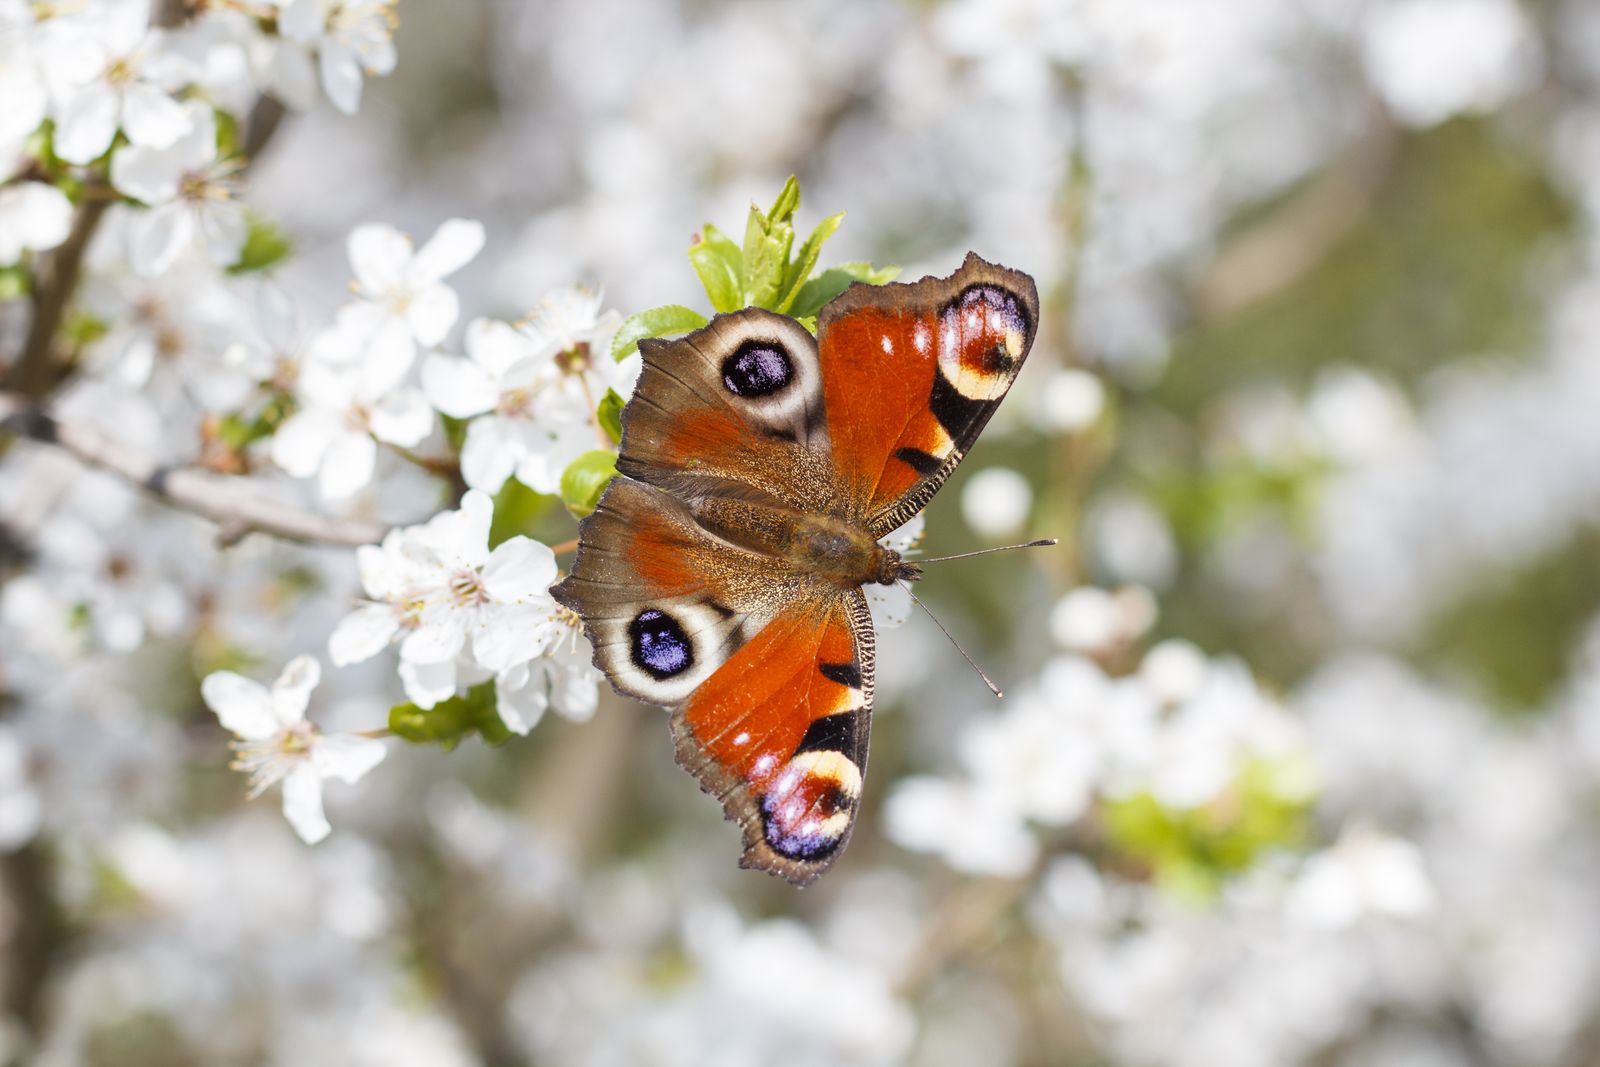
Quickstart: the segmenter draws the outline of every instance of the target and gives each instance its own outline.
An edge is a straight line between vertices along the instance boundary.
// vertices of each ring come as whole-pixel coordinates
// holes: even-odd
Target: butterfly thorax
[[[844,517],[799,509],[775,501],[746,499],[713,495],[700,499],[691,506],[691,514],[701,527],[726,541],[788,564],[792,572],[823,579],[846,589],[869,584],[886,584],[920,578],[920,568],[903,560],[898,552],[881,546],[863,524]]]

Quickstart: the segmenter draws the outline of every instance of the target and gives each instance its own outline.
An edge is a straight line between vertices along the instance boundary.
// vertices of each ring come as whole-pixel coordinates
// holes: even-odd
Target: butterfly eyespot
[[[760,801],[766,841],[776,852],[793,859],[810,859],[826,854],[839,846],[848,832],[861,785],[860,771],[850,758],[837,751],[800,752],[786,764],[773,780]]]
[[[694,659],[691,642],[678,622],[666,613],[656,609],[645,609],[628,626],[631,658],[635,665],[659,681],[682,673],[693,665]]]
[[[769,395],[786,387],[793,379],[793,364],[782,346],[770,341],[751,340],[743,343],[723,363],[721,369],[723,385],[734,395],[744,398],[755,398]]]
[[[1009,333],[1026,334],[1029,327],[1028,316],[1017,296],[1001,287],[980,284],[967,287],[945,311],[946,315],[955,313],[969,330],[982,330],[985,326],[994,333],[1003,335]]]

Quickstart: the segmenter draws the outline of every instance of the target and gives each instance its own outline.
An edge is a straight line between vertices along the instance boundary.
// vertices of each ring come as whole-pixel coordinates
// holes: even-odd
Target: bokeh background
[[[465,0],[399,4],[395,73],[368,81],[356,116],[321,105],[288,115],[248,177],[247,202],[294,242],[275,275],[311,319],[344,298],[346,232],[377,219],[424,237],[452,215],[484,220],[486,249],[454,279],[465,315],[519,316],[556,285],[592,283],[624,314],[664,303],[706,304],[683,250],[705,221],[739,233],[747,207],[799,176],[802,226],[847,211],[823,258],[900,264],[904,279],[951,271],[969,249],[1035,276],[1046,308],[1038,342],[1013,394],[928,514],[929,555],[1053,534],[1062,546],[932,567],[920,593],[1009,695],[995,702],[924,616],[880,636],[878,701],[864,811],[847,854],[806,891],[736,868],[737,833],[673,761],[664,715],[607,694],[590,722],[553,717],[503,746],[401,746],[359,786],[330,786],[333,837],[303,846],[267,798],[247,803],[197,679],[223,660],[266,677],[293,654],[319,648],[356,593],[352,554],[249,539],[239,545],[39,446],[0,452],[0,581],[0,1060],[41,1065],[1111,1065],[1580,1067],[1600,1060],[1600,316],[1600,7],[1587,0],[752,0]],[[361,729],[400,698],[392,661],[330,674],[319,696],[325,720]],[[121,431],[184,456],[195,439],[153,399],[104,382],[91,403]],[[438,486],[396,463],[357,506],[387,520],[417,522],[441,506]],[[573,521],[552,501],[529,529],[552,543],[572,536]]]

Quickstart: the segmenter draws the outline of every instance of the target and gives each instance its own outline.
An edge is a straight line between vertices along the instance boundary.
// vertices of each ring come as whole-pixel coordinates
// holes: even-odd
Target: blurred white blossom
[[[70,34],[48,38],[43,42],[49,59],[45,70],[52,83],[55,151],[64,161],[84,165],[106,152],[119,128],[133,145],[157,149],[169,147],[189,129],[189,119],[174,94],[185,73],[176,56],[164,49],[161,35],[149,27],[149,4],[144,0],[103,0],[95,5],[94,17],[75,22]]]
[[[335,107],[346,114],[355,114],[359,107],[364,75],[383,76],[392,72],[398,56],[392,39],[397,25],[396,0],[273,0],[282,8],[278,18],[282,35],[316,53],[322,86]],[[296,71],[285,78],[304,78]],[[280,63],[291,62],[285,57]]]
[[[1537,76],[1542,58],[1538,43],[1518,6],[1510,0],[1398,0],[1372,9],[1364,24],[1363,53],[1368,72],[1389,105],[1404,121],[1422,126],[1435,124],[1461,111],[1487,111],[1504,104],[1510,96],[1527,88]]]
[[[236,166],[219,159],[215,118],[210,106],[194,101],[184,107],[190,128],[169,146],[160,149],[134,145],[115,154],[110,175],[117,190],[142,202],[149,209],[130,223],[131,239],[130,259],[135,270],[146,275],[164,273],[190,245],[198,242],[211,262],[222,268],[237,261],[248,234],[248,223],[231,178]]]
[[[62,243],[71,231],[72,205],[66,196],[53,186],[38,182],[20,182],[14,185],[0,187],[0,267],[16,264],[25,252],[47,251]]]

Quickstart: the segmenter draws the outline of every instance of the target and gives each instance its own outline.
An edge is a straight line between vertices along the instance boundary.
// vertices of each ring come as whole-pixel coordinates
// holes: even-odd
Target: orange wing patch
[[[972,256],[948,279],[926,279],[913,285],[855,286],[824,308],[819,320],[819,348],[825,399],[839,483],[855,512],[879,536],[900,525],[927,502],[974,441],[1018,374],[1035,335],[1039,308],[1032,279]]]
[[[864,596],[854,591],[823,605],[797,605],[778,616],[728,660],[674,713],[673,726],[680,763],[697,775],[704,789],[723,801],[728,818],[741,824],[745,842],[743,864],[772,871],[802,885],[830,866],[852,829],[865,766],[872,685],[872,631]]]

